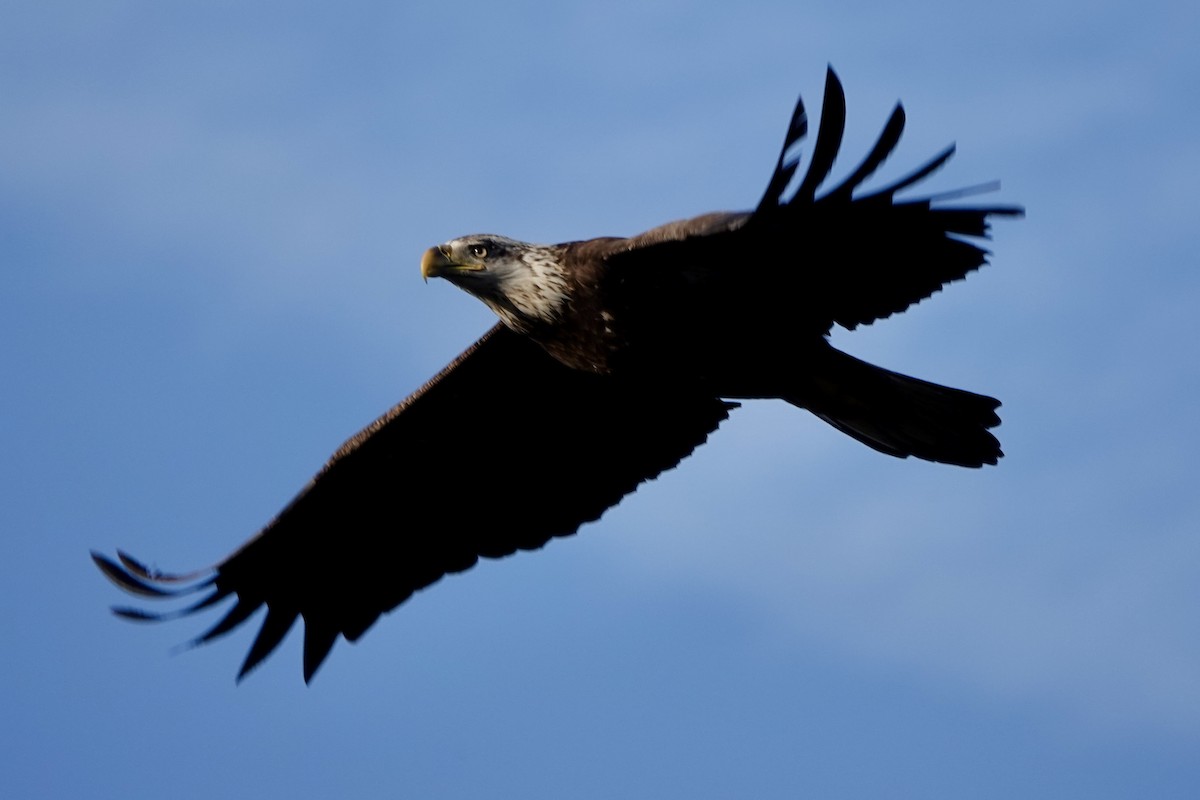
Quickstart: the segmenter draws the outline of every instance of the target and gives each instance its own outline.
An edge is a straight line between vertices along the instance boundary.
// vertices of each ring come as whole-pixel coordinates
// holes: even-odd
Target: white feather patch
[[[568,283],[561,266],[550,251],[534,247],[520,253],[520,257],[501,269],[494,268],[499,289],[512,308],[528,319],[553,322],[560,318],[569,299]],[[497,303],[492,308],[510,327],[523,328],[522,320],[512,318],[512,311]]]

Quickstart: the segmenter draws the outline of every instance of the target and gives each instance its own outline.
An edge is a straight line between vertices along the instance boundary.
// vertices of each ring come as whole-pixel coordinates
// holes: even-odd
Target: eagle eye
[[[475,244],[469,246],[468,251],[470,255],[476,258],[482,259],[486,257],[488,253],[488,247],[483,244]]]

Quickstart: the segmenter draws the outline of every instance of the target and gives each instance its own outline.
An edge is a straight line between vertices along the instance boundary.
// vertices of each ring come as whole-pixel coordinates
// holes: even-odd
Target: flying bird
[[[804,105],[798,101],[765,193],[753,211],[712,213],[655,227],[641,234],[543,245],[490,234],[465,236],[428,249],[420,263],[424,278],[442,278],[488,304],[501,321],[423,386],[347,441],[272,522],[212,569],[184,575],[162,573],[119,551],[116,560],[93,552],[97,566],[122,589],[150,599],[196,597],[166,614],[119,606],[118,616],[142,622],[184,616],[233,600],[225,615],[192,643],[205,644],[232,631],[265,605],[263,622],[237,675],[240,680],[274,650],[299,618],[304,620],[303,676],[309,682],[339,637],[355,642],[384,614],[445,575],[574,533],[647,481],[674,467],[712,434],[742,399],[776,398],[806,410],[880,453],[969,467],[995,464],[1003,453],[993,433],[999,400],[884,370],[834,349],[827,338],[835,324],[851,330],[904,310],[986,263],[989,218],[1021,215],[1020,207],[945,205],[975,190],[915,199],[896,198],[949,161],[953,145],[903,178],[869,192],[861,187],[897,146],[906,119],[898,103],[872,149],[842,182],[822,191],[840,148],[846,115],[843,88],[830,68],[816,140],[805,174],[798,179],[798,146],[809,130]]]

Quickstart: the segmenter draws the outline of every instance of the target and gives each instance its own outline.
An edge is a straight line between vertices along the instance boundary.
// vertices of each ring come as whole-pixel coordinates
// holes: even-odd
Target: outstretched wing
[[[355,641],[382,615],[445,574],[467,570],[481,557],[495,558],[540,547],[553,537],[571,535],[645,481],[672,467],[706,439],[734,406],[718,399],[630,385],[566,368],[528,341],[498,325],[428,383],[347,442],[272,523],[208,574],[175,576],[153,572],[122,552],[117,561],[93,553],[97,565],[122,588],[145,597],[164,598],[202,591],[199,601],[177,611],[159,615],[133,609],[115,609],[119,615],[141,621],[192,614],[233,596],[237,601],[222,620],[195,641],[204,644],[236,628],[261,606],[268,608],[264,622],[239,672],[240,679],[272,652],[300,616],[305,622],[304,677],[309,680],[340,635]]]
[[[910,174],[870,193],[856,194],[857,190],[887,160],[899,142],[906,120],[903,108],[897,104],[870,152],[842,183],[818,196],[818,191],[830,173],[840,148],[845,124],[845,95],[833,68],[828,69],[821,118],[809,168],[789,200],[783,196],[800,161],[787,155],[808,132],[802,103],[798,103],[775,172],[755,212],[741,232],[795,245],[801,282],[796,289],[811,298],[828,321],[851,329],[903,310],[983,265],[989,253],[972,239],[987,238],[990,216],[1020,216],[1024,210],[1015,206],[941,206],[939,202],[997,187],[976,187],[931,198],[897,201],[897,194],[923,180],[944,165],[955,152],[952,145]]]
[[[653,281],[656,266],[677,271],[680,264],[691,264],[705,273],[747,277],[747,281],[718,280],[721,307],[735,310],[740,303],[729,302],[731,291],[760,315],[778,313],[826,331],[835,323],[850,329],[899,312],[985,264],[988,253],[976,240],[988,237],[989,217],[1022,215],[1020,206],[944,206],[944,201],[996,188],[993,184],[921,199],[897,200],[897,195],[928,177],[946,163],[955,151],[951,146],[908,175],[876,190],[861,194],[861,186],[885,162],[898,144],[905,124],[904,108],[897,104],[873,147],[859,165],[838,185],[821,193],[841,148],[846,110],[844,91],[834,71],[828,69],[820,124],[808,168],[789,197],[801,161],[796,151],[808,132],[808,117],[802,101],[797,103],[774,171],[761,201],[753,212],[708,215],[672,223],[609,245],[609,265],[636,280]]]

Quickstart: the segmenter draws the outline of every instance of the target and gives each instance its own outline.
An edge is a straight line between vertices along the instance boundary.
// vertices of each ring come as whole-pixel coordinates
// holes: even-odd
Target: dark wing
[[[716,399],[630,385],[563,367],[534,344],[498,325],[423,387],[347,442],[299,495],[265,529],[207,575],[172,576],[154,572],[122,553],[117,561],[92,554],[107,576],[132,593],[159,598],[206,590],[200,601],[173,613],[157,614],[117,608],[118,615],[142,621],[189,614],[235,596],[233,609],[195,643],[209,642],[237,627],[263,605],[267,615],[238,675],[243,677],[275,649],[299,616],[305,621],[304,676],[309,681],[339,635],[355,641],[383,614],[446,574],[466,570],[481,557],[495,558],[538,547],[595,519],[641,483],[676,465],[712,433],[734,405]]]
[[[988,252],[972,239],[987,238],[989,216],[1019,216],[1023,210],[1014,206],[942,206],[939,202],[994,187],[975,188],[924,199],[896,200],[897,194],[921,181],[945,164],[955,150],[951,147],[905,177],[869,193],[857,193],[863,183],[887,160],[899,141],[905,122],[904,110],[897,105],[874,146],[860,164],[834,188],[818,194],[839,153],[845,122],[845,95],[833,69],[828,70],[822,114],[810,165],[789,199],[786,195],[801,162],[794,151],[808,133],[808,118],[802,102],[797,102],[776,167],[761,201],[753,213],[710,215],[666,225],[619,243],[607,257],[611,266],[634,276],[664,264],[673,269],[682,264],[726,270],[734,277],[756,269],[750,297],[759,313],[804,314],[814,326],[827,331],[834,323],[850,328],[895,314],[985,264]],[[739,291],[733,282],[720,282],[721,292]]]
[[[782,196],[798,162],[785,156],[805,135],[804,125],[797,128],[794,120],[805,115],[799,102],[775,172],[753,218],[746,225],[747,232],[784,241],[799,231],[804,237],[795,243],[805,262],[820,266],[799,289],[814,294],[830,321],[851,329],[903,310],[983,265],[989,253],[970,239],[987,237],[989,216],[1018,216],[1024,212],[1017,206],[943,207],[936,202],[995,187],[971,188],[936,198],[896,201],[897,193],[923,180],[944,165],[954,153],[953,145],[913,172],[877,190],[856,196],[855,192],[884,163],[899,142],[905,123],[904,109],[898,103],[871,151],[845,180],[818,197],[817,191],[830,173],[841,145],[845,122],[845,95],[836,73],[828,69],[821,121],[809,168],[789,201]]]

